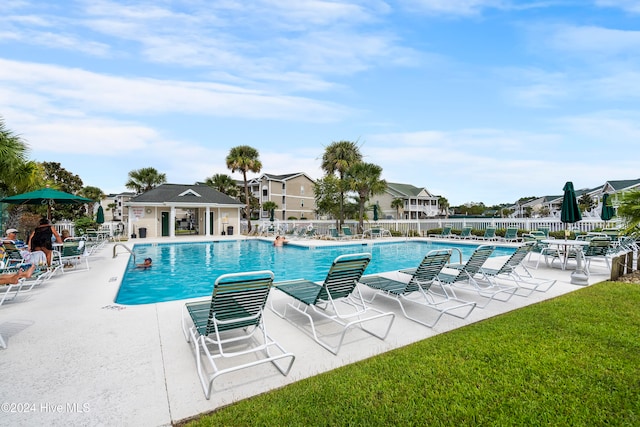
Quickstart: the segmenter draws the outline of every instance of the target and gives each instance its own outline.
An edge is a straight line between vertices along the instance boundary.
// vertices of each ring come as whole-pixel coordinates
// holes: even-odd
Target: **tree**
[[[332,142],[329,146],[325,148],[325,153],[323,154],[321,168],[329,175],[338,174],[339,182],[339,191],[340,197],[339,202],[340,206],[338,220],[338,226],[342,225],[344,221],[344,194],[347,187],[344,181],[345,174],[353,165],[362,161],[362,156],[356,143],[348,141],[339,141],[337,142]]]
[[[445,216],[445,218],[448,218],[449,214],[449,209],[450,205],[448,201],[445,197],[440,196],[438,200],[438,204],[441,212],[443,212]]]
[[[0,192],[6,195],[11,195],[15,194],[11,190],[15,188],[17,178],[16,173],[27,161],[27,155],[28,149],[26,144],[21,138],[5,127],[4,121],[0,116]]]
[[[129,179],[125,185],[129,189],[133,190],[138,194],[140,194],[150,190],[166,182],[166,174],[160,173],[153,167],[147,167],[131,171],[127,174]]]
[[[384,193],[387,187],[386,181],[381,179],[382,167],[375,164],[363,162],[357,162],[348,169],[345,178],[349,189],[356,192],[358,196],[358,207],[359,233],[363,233],[364,211],[365,205],[371,196]]]
[[[400,211],[404,206],[404,200],[401,198],[395,198],[391,203],[390,207],[396,210],[396,219],[400,219]]]
[[[109,203],[107,206],[107,210],[110,210],[112,214],[112,221],[115,221],[115,216],[117,204],[115,203]]]
[[[230,176],[225,174],[221,174],[217,173],[210,177],[205,180],[205,184],[231,197],[238,197],[238,187],[236,181]]]
[[[619,198],[620,204],[617,209],[616,214],[625,221],[625,234],[637,236],[640,232],[640,190],[636,190],[634,189],[623,193],[621,198]]]
[[[586,193],[583,193],[578,200],[578,205],[581,211],[581,212],[585,212],[590,211],[594,208],[596,204],[590,195]]]
[[[274,202],[269,200],[269,201],[264,202],[262,205],[262,209],[270,214],[270,213],[273,209],[275,211],[278,207],[278,205]]]
[[[44,173],[44,179],[48,186],[75,195],[79,194],[83,187],[83,181],[79,176],[67,170],[57,162],[41,162]],[[59,220],[64,218],[69,219],[74,219],[84,215],[85,211],[84,205],[70,205],[56,204],[52,210],[52,219]]]
[[[340,195],[339,183],[337,177],[334,175],[328,175],[315,181],[314,188],[316,211],[317,215],[328,215],[336,219],[339,217],[340,211],[340,203],[339,199]]]
[[[257,149],[246,145],[232,147],[226,159],[226,166],[233,172],[241,172],[243,176],[244,187],[245,213],[247,220],[248,232],[251,232],[251,212],[252,212],[249,194],[247,175],[247,172],[252,172],[256,173],[260,172],[262,165],[259,159],[259,153]]]
[[[90,203],[88,206],[88,210],[87,215],[92,218],[94,214],[94,206],[95,202],[100,202],[105,196],[103,192],[100,188],[91,186],[86,186],[78,193],[82,196],[92,200],[94,203]]]

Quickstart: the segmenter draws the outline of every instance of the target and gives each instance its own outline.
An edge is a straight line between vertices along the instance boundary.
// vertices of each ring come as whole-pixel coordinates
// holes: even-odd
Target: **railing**
[[[509,227],[516,227],[520,230],[531,231],[546,227],[552,232],[562,231],[566,228],[574,231],[589,232],[595,229],[609,228],[619,225],[611,221],[606,222],[598,218],[586,218],[574,224],[566,224],[555,218],[435,218],[431,219],[411,220],[380,220],[376,222],[370,221],[364,221],[364,231],[370,230],[374,226],[379,226],[403,236],[412,235],[426,236],[429,230],[440,229],[445,225],[450,226],[455,230],[460,230],[467,225],[476,230],[484,230],[488,227],[495,227],[499,229],[505,229]],[[279,221],[277,233],[285,233],[293,230],[311,226],[316,229],[318,234],[329,234],[329,228],[335,226],[336,220],[297,220],[293,221]],[[356,232],[359,223],[348,219],[345,223]],[[263,224],[270,221],[252,221],[252,227],[264,228]],[[241,233],[247,234],[247,224],[245,220],[241,224]]]

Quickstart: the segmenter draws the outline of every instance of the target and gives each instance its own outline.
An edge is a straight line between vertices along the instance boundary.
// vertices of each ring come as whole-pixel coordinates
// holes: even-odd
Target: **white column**
[[[129,206],[128,209],[127,236],[125,237],[129,238],[132,235],[133,231],[133,220],[134,218],[132,214],[132,207]]]
[[[176,211],[175,206],[171,206],[170,212],[169,225],[169,237],[175,237],[175,227]]]
[[[206,206],[205,211],[205,234],[206,236],[210,236],[211,235],[210,224],[210,219],[209,221],[210,213],[210,207],[208,206]]]

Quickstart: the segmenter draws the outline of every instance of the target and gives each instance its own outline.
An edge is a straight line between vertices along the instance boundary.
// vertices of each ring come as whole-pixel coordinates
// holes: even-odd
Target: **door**
[[[161,235],[164,237],[169,236],[169,212],[161,212]]]

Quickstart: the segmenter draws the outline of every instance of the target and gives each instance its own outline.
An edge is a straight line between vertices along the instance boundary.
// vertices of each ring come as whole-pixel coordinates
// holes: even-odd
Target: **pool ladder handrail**
[[[116,243],[113,248],[113,258],[117,258],[117,254],[116,250],[118,246],[120,246],[126,249],[133,257],[134,263],[136,262],[135,255],[135,254],[129,247],[122,243]]]

